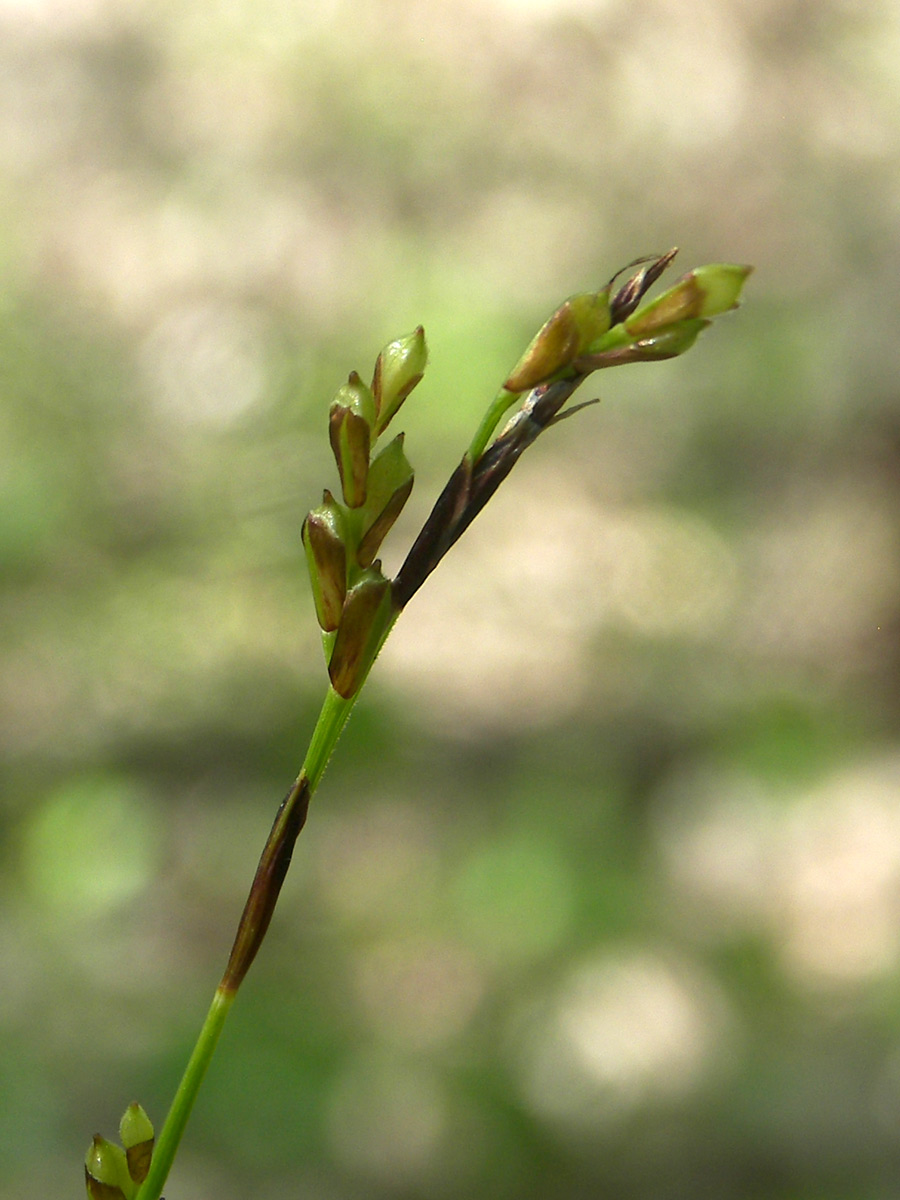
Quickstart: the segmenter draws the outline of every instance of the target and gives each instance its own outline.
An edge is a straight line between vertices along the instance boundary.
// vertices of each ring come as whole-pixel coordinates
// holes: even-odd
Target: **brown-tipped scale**
[[[323,631],[330,632],[337,629],[345,599],[347,583],[347,555],[343,511],[327,488],[323,496],[323,504],[309,513],[304,521],[301,534],[306,556],[318,622]]]
[[[329,416],[329,433],[331,445],[340,475],[344,500],[350,508],[360,507],[365,501],[367,477],[375,411],[374,399],[370,390],[354,371],[332,401]]]
[[[379,648],[389,619],[391,600],[390,582],[382,575],[376,564],[365,571],[359,581],[348,592],[328,667],[332,687],[345,700],[355,695],[365,678]]]

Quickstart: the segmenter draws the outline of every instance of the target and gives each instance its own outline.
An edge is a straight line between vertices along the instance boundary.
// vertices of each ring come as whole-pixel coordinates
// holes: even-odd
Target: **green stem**
[[[136,1200],[159,1200],[199,1090],[248,962],[237,978],[237,983],[230,982],[232,959],[217,990],[154,1148],[149,1172],[138,1192]],[[290,811],[289,802],[306,782],[310,796],[321,779],[329,759],[359,694],[359,690],[347,700],[329,687],[318,718],[300,774],[276,820],[261,857],[261,864],[265,863],[273,846],[284,838],[284,825]],[[259,879],[258,869],[245,914],[250,907]],[[382,639],[382,645],[394,623],[391,619]],[[277,891],[271,898],[272,908],[277,898]],[[256,952],[258,941],[250,956]]]
[[[467,452],[470,462],[476,462],[484,451],[493,433],[502,417],[520,398],[520,394],[501,388],[487,410],[474,436]]]
[[[216,992],[162,1129],[156,1141],[148,1174],[138,1193],[139,1200],[158,1200],[175,1156],[183,1132],[236,993],[226,991],[220,987]]]
[[[359,693],[348,699],[341,697],[329,686],[315,727],[310,742],[300,775],[305,775],[309,780],[310,793],[314,792],[320,781],[332,753]]]

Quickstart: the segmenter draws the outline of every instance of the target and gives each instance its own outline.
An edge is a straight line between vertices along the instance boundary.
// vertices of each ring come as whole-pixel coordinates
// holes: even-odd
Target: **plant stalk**
[[[412,487],[412,470],[403,458],[386,507],[359,541],[350,541],[358,570],[347,592],[345,532],[335,527],[334,500],[326,490],[324,505],[309,515],[302,534],[308,555],[331,680],[300,773],[279,808],[261,856],[224,973],[153,1151],[149,1172],[135,1200],[158,1200],[229,1010],[267,932],[312,797],[371,668],[400,612],[493,495],[523,453],[546,428],[586,405],[562,409],[591,371],[628,362],[653,361],[684,353],[711,318],[734,307],[750,268],[718,263],[697,269],[645,309],[636,310],[645,293],[674,257],[675,250],[629,264],[642,267],[610,298],[609,294],[619,271],[601,293],[573,297],[557,310],[535,338],[508,383],[523,383],[522,392],[502,386],[489,406],[465,455],[445,486],[389,588],[373,555],[393,520]],[[427,354],[421,326],[410,337],[390,343],[379,357],[369,403],[379,415],[376,425],[342,402],[332,406],[331,432],[348,514],[356,512],[364,501],[372,431],[378,436],[421,376]],[[605,339],[594,341],[597,305],[609,300]],[[368,391],[353,374],[349,381],[360,404]],[[495,437],[499,422],[514,404],[519,409]]]
[[[320,780],[359,693],[346,700],[329,687],[313,732],[302,770],[281,805],[262,853],[237,931],[227,966],[216,992],[155,1145],[148,1174],[138,1192],[136,1200],[159,1200],[195,1101],[237,991],[263,940],[289,866],[294,843],[305,821],[309,800]],[[384,632],[382,645],[393,625],[392,619]]]

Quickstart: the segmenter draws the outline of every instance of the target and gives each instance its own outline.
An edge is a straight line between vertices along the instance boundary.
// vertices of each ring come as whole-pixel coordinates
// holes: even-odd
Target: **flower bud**
[[[347,576],[347,559],[344,524],[344,512],[327,489],[323,496],[323,505],[308,514],[302,528],[302,535],[312,587],[317,618],[322,629],[327,632],[337,629],[346,594]]]
[[[507,391],[519,393],[535,387],[551,378],[556,372],[566,367],[609,328],[610,315],[609,300],[609,288],[601,292],[578,294],[567,299],[548,319],[535,336],[504,384]]]
[[[140,1104],[133,1102],[126,1110],[120,1122],[120,1138],[125,1151],[128,1171],[131,1179],[136,1183],[141,1184],[148,1174],[154,1143],[154,1129],[145,1111]]]
[[[348,592],[329,663],[329,673],[333,690],[346,699],[352,698],[362,684],[378,650],[390,616],[390,583],[375,566],[368,569],[354,586]]]
[[[732,264],[709,264],[686,273],[667,291],[625,320],[624,325],[630,335],[637,338],[651,334],[664,327],[686,319],[710,318],[736,307],[744,283],[753,268]]]
[[[375,419],[375,402],[371,391],[354,371],[335,395],[329,414],[329,431],[331,444],[341,479],[344,500],[350,508],[359,507],[364,501],[373,423]]]
[[[357,552],[357,562],[363,568],[371,565],[385,537],[402,510],[412,490],[414,479],[413,469],[405,455],[403,447],[405,435],[401,433],[386,446],[371,463],[368,482],[366,501],[362,511],[362,535]]]
[[[375,435],[379,436],[396,414],[405,399],[422,378],[427,362],[427,347],[423,327],[419,325],[412,333],[391,342],[382,350],[376,361],[372,386],[377,416],[374,428]]]
[[[122,1148],[106,1140],[99,1135],[95,1135],[85,1157],[85,1182],[89,1200],[130,1200],[136,1190],[128,1172],[125,1153]]]

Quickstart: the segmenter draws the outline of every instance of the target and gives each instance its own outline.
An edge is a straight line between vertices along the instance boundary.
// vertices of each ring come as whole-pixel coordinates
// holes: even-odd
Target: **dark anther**
[[[672,261],[677,253],[677,246],[665,254],[636,260],[616,274],[610,282],[611,284],[621,272],[643,263],[648,264],[629,278],[612,298],[610,304],[610,325],[618,324],[632,314],[645,294],[656,281]]]

